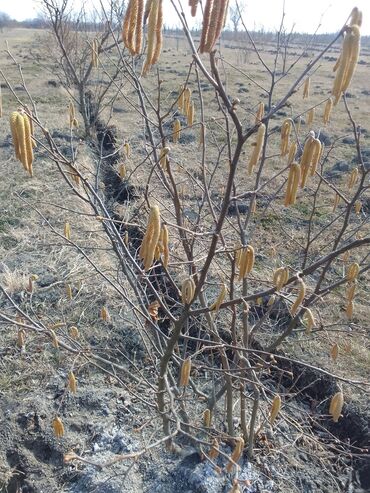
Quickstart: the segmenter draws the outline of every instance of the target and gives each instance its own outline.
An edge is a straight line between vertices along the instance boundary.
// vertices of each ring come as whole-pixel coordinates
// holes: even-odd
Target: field
[[[15,96],[29,105],[28,92],[37,107],[37,118],[49,132],[63,157],[73,159],[84,180],[93,182],[113,223],[136,256],[146,227],[150,205],[155,201],[170,232],[170,284],[162,284],[163,272],[148,279],[164,290],[165,307],[171,298],[176,317],[181,307],[178,287],[183,279],[202,265],[211,245],[215,217],[221,211],[230,161],[226,145],[235,146],[237,134],[209,80],[195,70],[186,38],[169,33],[165,37],[160,62],[141,83],[147,114],[143,115],[137,88],[125,75],[119,80],[120,90],[107,92],[108,105],[102,108],[93,136],[85,138],[82,119],[77,111],[78,128],[70,130],[68,113],[69,95],[61,84],[49,35],[41,30],[11,29],[4,32],[12,59],[2,46],[0,66],[9,84],[1,78],[3,113],[0,123],[0,321],[0,491],[12,493],[87,492],[177,492],[221,493],[231,491],[233,475],[225,472],[225,458],[232,453],[231,441],[219,439],[225,456],[207,462],[192,441],[183,437],[168,451],[163,444],[162,419],[156,408],[158,355],[148,348],[153,340],[160,345],[172,331],[171,322],[159,309],[159,326],[165,336],[157,339],[149,319],[141,316],[145,306],[138,306],[134,289],[106,233],[105,224],[82,193],[79,198],[61,174],[61,164],[50,158],[46,136],[36,126],[34,177],[29,177],[14,155],[8,116],[20,106]],[[230,252],[241,247],[238,226],[246,221],[244,244],[255,244],[255,264],[247,283],[228,283],[230,298],[250,298],[247,315],[241,300],[238,313],[228,306],[208,320],[201,299],[186,327],[185,342],[176,349],[176,363],[195,353],[192,376],[203,396],[213,391],[219,377],[218,353],[201,345],[207,324],[220,324],[221,344],[229,350],[241,336],[228,329],[246,319],[253,328],[267,315],[272,317],[256,332],[254,350],[270,348],[286,329],[289,305],[299,292],[295,285],[268,309],[270,295],[255,299],[252,293],[269,289],[274,270],[285,264],[292,272],[302,270],[330,252],[343,223],[333,213],[334,190],[351,199],[348,180],[359,159],[352,125],[342,99],[333,110],[329,124],[322,124],[324,106],[333,85],[333,66],[341,49],[338,41],[324,55],[311,74],[309,99],[302,99],[304,79],[285,104],[270,118],[261,179],[255,197],[255,212],[251,212],[250,191],[255,189],[247,167],[255,136],[245,143],[234,179],[234,188],[219,246],[211,265],[204,290],[207,305],[214,301],[223,282],[227,283],[234,266]],[[370,492],[369,384],[370,380],[369,326],[369,245],[360,248],[338,257],[330,268],[331,282],[344,277],[351,262],[358,262],[362,270],[357,280],[354,316],[346,317],[346,288],[340,283],[315,301],[315,326],[310,333],[302,323],[286,338],[260,378],[260,408],[253,460],[243,455],[237,475],[240,492]],[[305,39],[290,42],[286,64],[299,59],[273,89],[265,66],[281,65],[272,40],[257,38],[257,51],[230,36],[221,40],[218,70],[228,97],[246,128],[253,128],[259,103],[264,103],[266,114],[283,97],[308,64],[326,46],[315,41],[300,57]],[[286,118],[292,118],[301,144],[312,129],[325,146],[319,170],[293,207],[283,206],[287,175],[286,159],[280,156],[280,127]],[[350,113],[359,128],[361,155],[368,172],[370,159],[369,75],[370,47],[364,42],[355,75],[346,97]],[[179,416],[185,408],[199,440],[228,436],[225,398],[217,402],[213,414],[215,431],[203,431],[204,399],[188,388],[178,398]],[[370,193],[367,175],[361,195],[361,210],[350,215],[346,241],[369,238]],[[179,88],[186,83],[191,88],[195,107],[194,125],[187,125],[186,118],[176,111]],[[113,71],[117,55],[113,49],[88,81],[95,97],[102,88],[103,71]],[[169,143],[171,173],[166,174],[155,165],[151,137],[158,146],[164,138]],[[341,389],[346,397],[342,416],[336,424],[328,416],[330,397]],[[273,427],[267,422],[274,393],[283,395],[283,411]],[[157,100],[164,114],[163,125],[149,137],[146,123],[158,117]],[[66,432],[63,437],[55,437],[51,420],[60,415]],[[21,343],[15,316],[18,306],[27,322]],[[181,231],[192,238],[191,263],[184,254]],[[240,399],[235,397],[233,424],[241,435]],[[178,142],[172,142],[172,124],[177,117],[184,128]],[[202,120],[207,129],[207,147],[200,145],[201,104],[204,112]],[[254,385],[247,377],[247,411],[252,410]],[[75,374],[79,385],[75,395],[67,389],[70,372]],[[319,272],[307,275],[307,290],[312,295]],[[166,177],[174,182],[180,209],[166,187]],[[142,288],[148,306],[153,300],[147,283]],[[307,124],[307,110],[316,107],[313,124]],[[66,238],[65,223],[71,226],[71,239]],[[252,360],[254,370],[267,361]],[[174,362],[172,379],[176,381],[178,370]],[[67,454],[78,454],[79,460],[68,460]],[[205,67],[209,69],[209,56],[202,57]],[[49,338],[52,330],[60,347]],[[177,228],[179,210],[183,228]],[[130,155],[123,149],[129,142]],[[342,200],[338,210],[346,211]],[[125,177],[119,176],[124,164]]]

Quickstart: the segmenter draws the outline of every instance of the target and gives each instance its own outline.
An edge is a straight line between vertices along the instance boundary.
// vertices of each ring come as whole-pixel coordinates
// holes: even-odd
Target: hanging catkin
[[[296,203],[297,192],[301,174],[301,169],[299,164],[293,162],[290,166],[289,171],[287,187],[285,196],[284,205],[286,206],[291,205]]]
[[[197,7],[199,2],[199,0],[189,0],[189,5],[191,8],[191,16],[194,17],[196,16]]]
[[[361,21],[355,15],[352,20],[354,22],[359,22],[360,24],[355,24],[347,26],[342,45],[342,52],[334,68],[336,72],[332,91],[332,95],[334,99],[333,104],[337,104],[341,96],[348,88],[353,76],[358,60],[360,48],[360,28]]]
[[[33,176],[32,164],[33,162],[33,150],[31,126],[29,116],[25,113],[16,111],[11,113],[10,118],[10,124],[14,148],[16,157],[22,164],[25,170],[29,172],[30,176]]]
[[[122,33],[122,37],[124,44],[129,51],[131,55],[136,55],[140,54],[141,50],[142,40],[143,24],[143,20],[144,0],[130,0],[128,4],[124,20]]]
[[[146,75],[151,66],[155,64],[158,60],[161,52],[162,44],[162,31],[163,17],[162,0],[152,0],[150,4],[150,9],[148,17],[148,28],[147,49],[147,53],[146,60],[143,67],[142,75]]]
[[[256,141],[253,148],[252,154],[249,161],[248,166],[248,174],[251,174],[258,161],[260,157],[264,140],[266,128],[265,124],[261,124],[258,129]]]
[[[228,6],[228,0],[207,0],[203,16],[203,22],[200,46],[199,49],[200,53],[210,53],[212,50],[219,37],[224,25]]]

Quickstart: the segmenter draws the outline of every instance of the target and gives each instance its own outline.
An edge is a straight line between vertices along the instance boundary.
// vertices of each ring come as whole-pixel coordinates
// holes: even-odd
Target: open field
[[[146,347],[155,336],[149,321],[140,317],[134,293],[103,226],[90,204],[76,196],[48,154],[46,140],[37,127],[34,174],[30,179],[14,155],[8,116],[20,106],[2,78],[3,116],[0,120],[0,258],[0,311],[8,317],[0,322],[0,491],[12,493],[87,492],[178,492],[218,493],[231,490],[232,475],[225,473],[225,457],[217,458],[221,473],[209,462],[200,460],[191,441],[180,441],[171,453],[160,443],[133,461],[118,459],[112,466],[100,467],[122,455],[141,451],[163,437],[162,422],[156,408],[157,355]],[[340,284],[314,302],[316,324],[310,334],[302,323],[279,347],[280,356],[262,377],[260,410],[253,462],[242,456],[238,478],[241,492],[370,492],[369,386],[370,377],[368,244],[333,261],[330,280],[342,279],[352,262],[359,262],[364,271],[357,280],[354,316],[347,319],[345,287]],[[337,104],[327,125],[322,124],[325,101],[329,98],[334,77],[332,69],[341,47],[335,43],[311,73],[310,97],[302,99],[303,83],[269,122],[267,145],[256,194],[256,210],[252,214],[249,191],[254,190],[257,171],[247,175],[247,163],[254,146],[254,135],[244,145],[234,181],[233,196],[222,233],[222,243],[212,261],[203,293],[209,305],[236,267],[228,254],[240,246],[239,225],[247,221],[245,244],[255,245],[255,265],[246,283],[231,282],[234,299],[270,288],[274,270],[285,264],[294,274],[331,251],[345,211],[343,200],[333,212],[334,191],[351,200],[348,179],[358,162],[355,135],[342,100]],[[38,116],[67,160],[75,156],[76,168],[92,183],[136,256],[146,227],[149,207],[155,200],[169,229],[171,281],[179,287],[189,269],[177,226],[179,220],[163,174],[156,165],[136,86],[123,75],[116,97],[98,116],[105,126],[103,137],[85,139],[82,124],[71,132],[68,117],[69,96],[58,80],[49,36],[43,31],[16,29],[4,32],[12,56],[21,66],[24,80],[36,106]],[[238,136],[210,82],[195,70],[186,39],[167,35],[159,63],[141,83],[149,121],[156,121],[158,99],[165,118],[152,137],[158,148],[164,138],[170,147],[171,178],[177,187],[184,232],[192,238],[193,269],[201,268],[212,240],[214,217],[221,209],[230,162],[227,146],[234,147]],[[314,43],[290,70],[273,89],[265,66],[281,65],[272,43],[258,43],[259,56],[250,45],[223,39],[218,67],[229,101],[235,101],[244,129],[253,128],[259,102],[265,103],[266,113],[281,100],[305,67],[324,47]],[[286,118],[293,118],[301,145],[312,129],[325,145],[320,166],[292,207],[283,206],[287,174],[286,157],[280,157],[280,127]],[[370,48],[364,45],[347,98],[349,109],[360,130],[363,161],[370,166]],[[218,375],[209,368],[219,356],[196,343],[194,335],[208,332],[202,303],[195,302],[196,313],[185,330],[190,337],[176,349],[178,361],[199,350],[191,375],[202,393],[208,394]],[[278,298],[270,321],[255,334],[255,348],[268,348],[283,332],[291,319],[289,308],[298,291],[295,285]],[[241,301],[239,311],[225,310],[214,315],[225,345],[239,341],[245,309]],[[369,237],[370,197],[367,178],[359,213],[351,212],[346,240]],[[189,388],[181,397],[200,440],[208,440],[212,433],[201,428],[205,399],[197,399]],[[0,66],[19,99],[29,105],[18,67],[1,46]],[[194,123],[190,128],[176,105],[180,85],[190,86],[195,107]],[[40,326],[40,332],[26,329],[24,346],[20,348],[13,301]],[[270,296],[249,301],[247,319],[253,328],[265,315]],[[340,388],[346,397],[342,418],[335,424],[327,416],[331,396]],[[92,93],[100,91],[103,72],[118,62],[114,49],[89,80]],[[213,410],[214,427],[227,437],[225,402],[222,397]],[[274,393],[283,395],[283,411],[273,427],[267,422]],[[163,298],[177,316],[181,307],[180,290],[166,286]],[[56,439],[51,424],[55,415],[61,416],[65,429],[65,436]],[[41,328],[45,327],[74,351],[55,347]],[[70,370],[78,377],[77,394],[68,393],[67,383]],[[166,337],[172,331],[171,321],[159,311],[159,323]],[[302,52],[302,44],[290,44],[287,66]],[[202,122],[207,128],[207,147],[200,145],[201,105],[205,108]],[[173,122],[178,117],[183,127],[179,141],[172,142]],[[312,293],[320,273],[314,272],[306,278],[307,292]],[[86,461],[64,462],[62,456],[73,451]],[[236,398],[234,424],[240,435],[239,402]],[[314,122],[308,126],[306,113],[315,106]],[[71,225],[71,242],[64,237],[65,222]],[[223,451],[230,455],[232,447],[225,438]],[[118,176],[123,163],[127,174],[122,181]],[[131,155],[125,156],[123,144],[130,143]],[[113,147],[107,146],[106,135],[115,139]],[[71,327],[78,327],[78,340],[72,336]],[[147,305],[153,301],[146,284]],[[102,307],[107,307],[109,318],[102,317]],[[203,56],[204,65],[209,69],[209,57]],[[252,409],[252,398],[247,399],[248,412]],[[239,330],[234,340],[232,324]],[[248,396],[254,392],[247,380]],[[179,369],[174,365],[174,382]],[[154,272],[151,281],[159,282]],[[110,159],[117,152],[120,159]]]

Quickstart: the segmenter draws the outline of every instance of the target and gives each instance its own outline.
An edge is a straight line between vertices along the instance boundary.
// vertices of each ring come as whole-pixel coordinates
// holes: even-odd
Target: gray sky
[[[370,35],[370,0],[285,0],[286,24],[288,29],[295,23],[295,31],[306,32],[313,32],[321,24],[319,32],[334,32],[340,29],[353,7],[356,6],[363,11],[363,20],[362,34]],[[282,10],[283,0],[239,0],[245,4],[245,21],[249,29],[258,29],[262,27],[269,30],[274,30],[279,26]],[[4,11],[17,20],[22,20],[36,16],[39,4],[38,0],[0,0],[0,11]],[[169,0],[164,0],[165,12],[165,24],[170,27],[177,25],[176,16]],[[85,5],[99,5],[99,0],[85,0]],[[188,0],[181,0],[185,11],[189,13]],[[195,21],[197,25],[201,25],[201,17],[199,13]],[[72,0],[77,8],[83,0]],[[189,14],[188,18],[191,26],[193,22]]]

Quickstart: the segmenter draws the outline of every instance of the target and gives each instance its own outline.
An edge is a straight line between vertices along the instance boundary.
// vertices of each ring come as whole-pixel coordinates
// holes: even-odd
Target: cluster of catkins
[[[162,257],[163,266],[167,269],[169,258],[169,246],[168,244],[169,238],[167,225],[163,224],[161,225],[159,206],[152,206],[150,212],[147,228],[140,248],[139,255],[144,264],[144,268],[147,272],[153,264],[154,260],[158,260]]]
[[[162,0],[147,0],[144,11],[144,0],[130,0],[127,7],[123,24],[122,37],[125,46],[133,56],[141,54],[143,33],[143,25],[148,19],[147,38],[147,50],[146,59],[142,71],[143,76],[147,73],[151,66],[158,62],[162,47],[162,36],[163,14]]]
[[[163,25],[163,11],[162,0],[147,0],[144,8],[144,0],[129,0],[123,23],[122,38],[125,46],[133,56],[141,54],[143,34],[143,26],[148,20],[147,37],[147,48],[146,59],[142,71],[142,75],[146,75],[152,65],[156,64],[159,59],[162,47],[163,39],[162,29]],[[225,24],[229,1],[227,0],[207,0],[204,11],[201,39],[199,49],[199,53],[210,53],[213,49],[218,39]],[[191,9],[191,15],[195,17],[199,0],[189,0],[189,5]]]
[[[37,146],[33,136],[33,124],[32,119],[29,114],[22,110],[12,112],[10,116],[10,124],[13,143],[15,150],[16,158],[22,163],[25,170],[33,177],[33,147]]]
[[[304,188],[307,182],[308,176],[314,176],[319,161],[323,151],[322,143],[315,137],[315,133],[311,131],[305,143],[300,163],[293,162],[297,148],[295,144],[291,144],[289,149],[289,138],[292,125],[292,121],[288,119],[284,121],[281,130],[281,157],[289,153],[288,161],[289,173],[287,187],[284,202],[285,206],[295,204],[297,195],[298,187]],[[360,27],[362,23],[362,13],[355,7],[351,13],[349,24],[345,26],[341,53],[334,67],[336,74],[332,91],[332,96],[326,101],[323,116],[323,121],[325,125],[329,123],[331,113],[333,108],[338,102],[341,96],[348,88],[353,76],[358,60],[360,48]],[[310,83],[310,79],[308,76],[303,86],[303,99],[309,98]],[[308,112],[307,125],[312,125],[315,112],[315,108],[311,108]],[[336,193],[333,211],[335,211],[341,197]],[[355,175],[358,171],[354,170],[350,182],[350,187],[353,185],[357,177]],[[359,202],[356,206],[356,213],[362,208]]]

